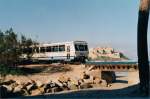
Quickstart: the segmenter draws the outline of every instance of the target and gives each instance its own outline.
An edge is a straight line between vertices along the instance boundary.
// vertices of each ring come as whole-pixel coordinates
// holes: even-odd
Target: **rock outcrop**
[[[113,60],[111,61],[116,60],[125,60],[129,59],[125,56],[124,55],[123,53],[119,52],[114,50],[114,48],[104,47],[106,48],[96,47],[98,48],[93,48],[89,49],[89,58],[93,60],[105,60],[103,61],[108,60]]]

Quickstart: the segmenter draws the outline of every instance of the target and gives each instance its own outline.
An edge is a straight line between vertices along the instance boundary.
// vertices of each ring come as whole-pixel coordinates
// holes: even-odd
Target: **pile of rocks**
[[[17,81],[9,80],[10,81],[6,81],[2,83],[1,84],[0,86],[1,94],[0,96],[4,98],[6,97],[15,96],[27,96],[32,95],[30,96],[36,95],[40,95],[46,93],[50,93],[50,92],[52,93],[62,91],[62,90],[59,85],[51,81],[45,84],[41,83],[40,81],[36,81],[32,80],[28,82],[24,83],[21,83]]]
[[[71,78],[65,75],[63,75],[57,78],[56,81],[50,81],[46,83],[43,83],[39,81],[30,80],[30,81],[23,83],[20,81],[16,81],[12,80],[6,81],[0,84],[1,96],[1,97],[5,97],[8,96],[9,98],[9,94],[17,96],[20,95],[28,96],[39,95],[47,93],[53,93],[62,91],[73,90],[85,89],[94,87],[103,86],[107,86],[108,84],[107,79],[105,80],[103,80],[99,77],[94,77],[89,75],[85,72],[84,71],[79,79],[77,79]],[[109,80],[113,80],[109,78],[108,81],[111,81]],[[109,77],[104,77],[107,78]]]

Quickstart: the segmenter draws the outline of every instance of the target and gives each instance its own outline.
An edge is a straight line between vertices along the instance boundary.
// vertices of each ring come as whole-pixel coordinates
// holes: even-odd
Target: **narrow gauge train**
[[[86,59],[88,59],[89,50],[88,49],[88,45],[86,41],[72,41],[70,42],[63,42],[57,43],[41,44],[35,45],[28,48],[24,48],[23,50],[23,54],[21,56],[22,59],[27,59],[27,54],[25,53],[32,53],[32,55],[30,59],[33,61],[47,61],[52,62],[56,61],[65,62],[85,62]]]

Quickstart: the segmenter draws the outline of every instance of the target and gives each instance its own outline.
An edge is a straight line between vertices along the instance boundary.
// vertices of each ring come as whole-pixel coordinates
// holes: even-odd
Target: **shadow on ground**
[[[141,99],[141,98],[148,99],[150,98],[148,97],[143,96],[145,95],[139,94],[141,93],[137,91],[138,89],[138,85],[135,85],[131,86],[125,88],[112,90],[97,90],[99,89],[92,90],[94,89],[76,91],[72,92],[65,93],[53,94],[42,95],[36,96],[31,96],[21,97],[25,99],[26,97],[27,99],[34,98],[50,98],[54,99],[55,98],[61,98],[59,99],[66,98],[73,99],[73,98],[77,99],[82,98],[96,98],[100,99],[105,98],[122,98],[120,99],[124,98],[128,99],[129,98],[133,98],[138,99],[136,98]]]
[[[44,66],[36,67],[36,66],[31,68],[29,67],[20,67],[21,71],[22,71],[26,74],[25,75],[35,74],[40,73],[51,73],[64,72],[70,71],[73,69],[70,67],[60,65],[58,66]]]

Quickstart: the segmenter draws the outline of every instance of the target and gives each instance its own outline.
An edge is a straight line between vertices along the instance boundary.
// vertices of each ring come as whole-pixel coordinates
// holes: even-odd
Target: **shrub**
[[[9,67],[9,66],[2,64],[0,64],[0,73],[3,77],[4,76],[8,74],[17,75],[24,75],[25,73],[22,69],[18,68]]]

